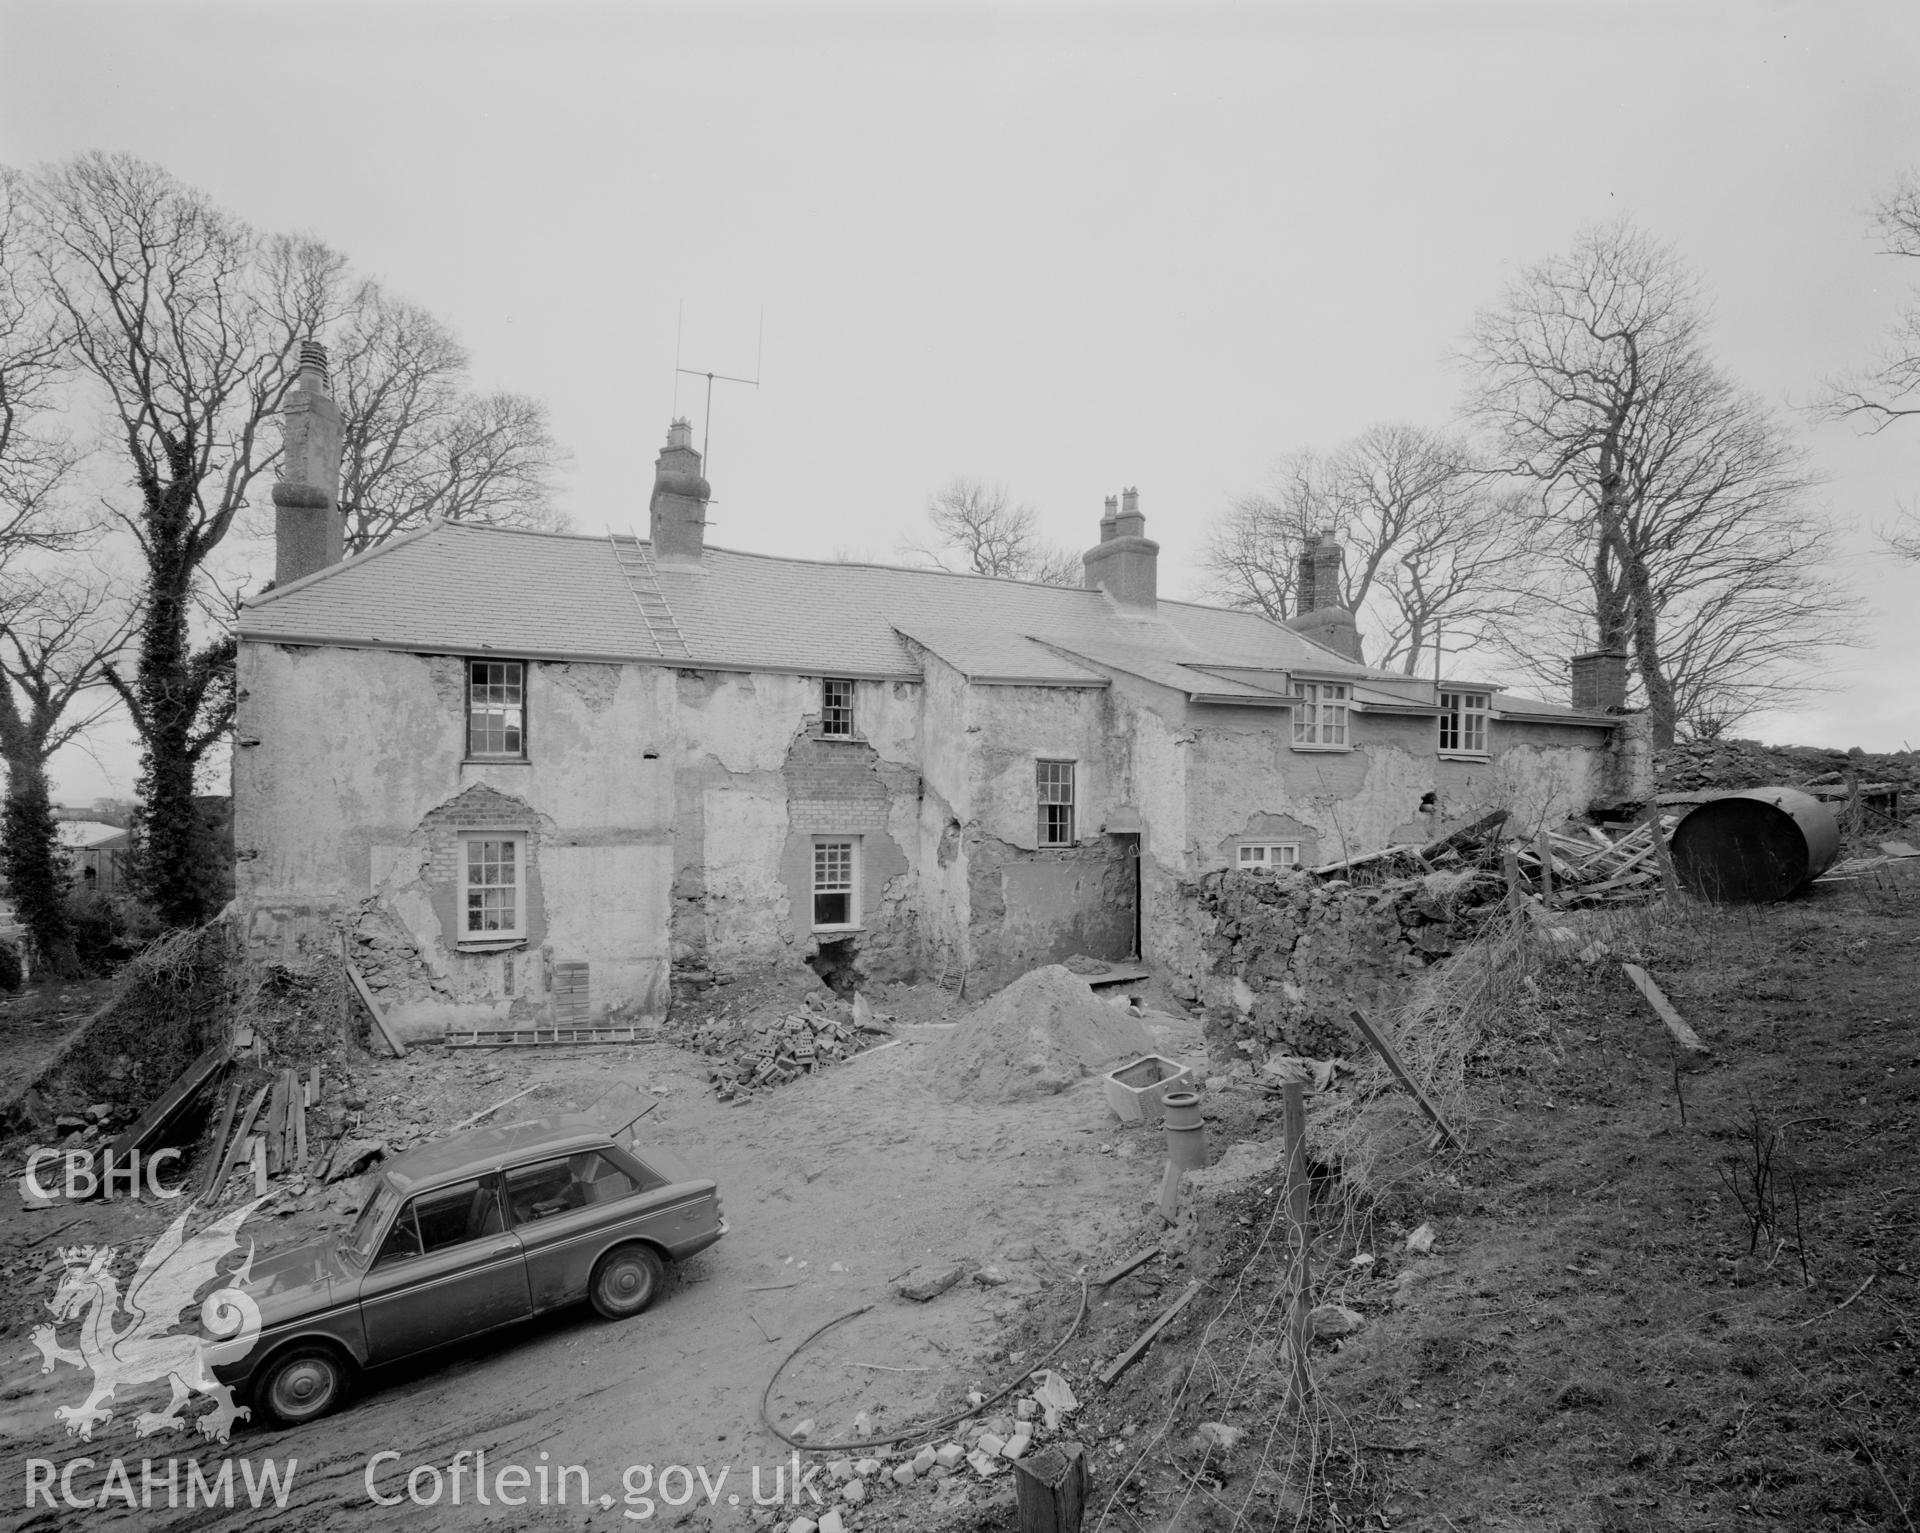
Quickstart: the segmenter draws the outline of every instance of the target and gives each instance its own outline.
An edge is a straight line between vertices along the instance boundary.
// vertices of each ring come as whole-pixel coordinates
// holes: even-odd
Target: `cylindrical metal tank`
[[[1790,787],[1764,787],[1724,795],[1697,807],[1679,822],[1670,841],[1677,876],[1688,891],[1719,903],[1780,901],[1831,866],[1839,852],[1839,827],[1832,813],[1815,797]]]

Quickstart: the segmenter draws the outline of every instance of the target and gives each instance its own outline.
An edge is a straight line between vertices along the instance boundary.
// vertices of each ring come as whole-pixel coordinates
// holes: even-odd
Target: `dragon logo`
[[[246,1203],[189,1238],[184,1231],[189,1213],[183,1212],[143,1256],[123,1297],[112,1269],[118,1248],[79,1246],[59,1250],[63,1275],[49,1306],[56,1324],[38,1326],[31,1337],[43,1356],[43,1374],[60,1362],[93,1370],[94,1388],[83,1403],[54,1410],[70,1434],[87,1440],[114,1415],[109,1403],[120,1388],[168,1380],[173,1394],[165,1410],[142,1412],[135,1422],[138,1437],[183,1427],[181,1411],[196,1391],[212,1400],[215,1408],[197,1419],[201,1434],[226,1443],[234,1422],[251,1416],[247,1408],[234,1406],[231,1390],[216,1379],[211,1367],[243,1358],[259,1335],[262,1317],[255,1301],[246,1291],[254,1255],[251,1242],[240,1266],[222,1274],[218,1265],[239,1247],[238,1228],[267,1198]],[[174,1327],[201,1287],[212,1278],[222,1282],[200,1305],[200,1322],[213,1341]],[[78,1351],[59,1344],[57,1325],[78,1318]],[[117,1314],[130,1317],[124,1328],[114,1326]]]

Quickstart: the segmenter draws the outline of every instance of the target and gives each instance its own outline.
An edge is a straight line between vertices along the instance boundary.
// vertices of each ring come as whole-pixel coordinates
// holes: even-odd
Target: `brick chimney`
[[[1125,612],[1150,615],[1156,611],[1158,544],[1144,536],[1145,518],[1139,509],[1137,488],[1129,488],[1122,493],[1117,512],[1110,496],[1101,523],[1101,541],[1083,556],[1085,588],[1102,590]]]
[[[1571,658],[1571,705],[1577,711],[1591,713],[1614,713],[1626,711],[1629,657],[1622,651],[1601,649],[1576,655]]]
[[[690,422],[682,417],[671,422],[666,444],[657,456],[655,483],[650,502],[650,539],[656,566],[683,569],[701,569],[710,486],[701,473],[702,455],[692,447]]]
[[[1355,661],[1362,661],[1362,649],[1354,615],[1343,605],[1341,587],[1343,551],[1335,531],[1328,529],[1305,536],[1297,567],[1296,616],[1289,624],[1296,632]]]
[[[310,340],[301,345],[299,375],[283,406],[283,452],[278,478],[271,491],[275,510],[275,584],[281,587],[340,561],[343,553],[343,524],[338,502],[343,429],[339,409],[331,397],[325,346]]]

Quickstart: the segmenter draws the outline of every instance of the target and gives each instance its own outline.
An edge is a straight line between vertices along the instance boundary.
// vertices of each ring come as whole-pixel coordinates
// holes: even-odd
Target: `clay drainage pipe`
[[[1207,1163],[1206,1129],[1199,1105],[1199,1094],[1189,1091],[1168,1092],[1163,1098],[1164,1120],[1170,1166],[1182,1172],[1204,1168]]]

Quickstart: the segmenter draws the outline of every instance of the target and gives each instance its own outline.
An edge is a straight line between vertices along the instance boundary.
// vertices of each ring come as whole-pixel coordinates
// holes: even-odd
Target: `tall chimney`
[[[1124,490],[1117,514],[1110,496],[1101,523],[1102,541],[1083,556],[1085,588],[1102,590],[1125,612],[1150,615],[1156,611],[1158,544],[1144,536],[1145,518],[1139,509],[1137,488]]]
[[[283,452],[278,478],[271,491],[275,510],[275,584],[281,587],[340,561],[343,553],[343,525],[338,500],[342,448],[341,414],[331,396],[325,347],[314,340],[301,343],[299,376],[283,404]]]
[[[691,444],[691,427],[686,417],[671,421],[666,444],[657,456],[655,483],[650,502],[650,538],[656,566],[696,571],[702,567],[706,505],[710,497],[710,486],[701,473],[702,456]]]
[[[1297,568],[1296,615],[1289,626],[1304,636],[1355,661],[1362,660],[1362,649],[1354,615],[1342,604],[1341,581],[1343,551],[1335,531],[1328,529],[1305,536]]]
[[[1571,705],[1577,711],[1591,713],[1617,713],[1625,710],[1627,698],[1628,657],[1623,651],[1600,649],[1573,656],[1571,660]]]

